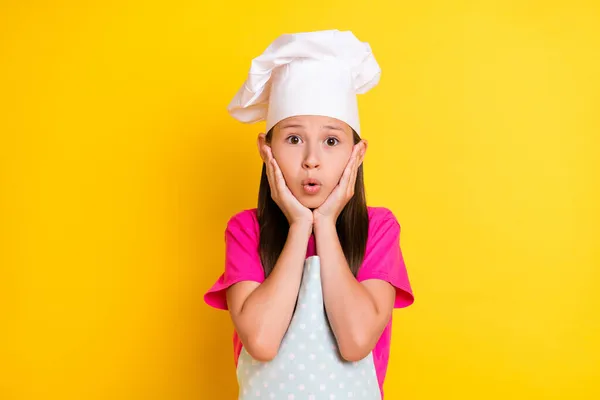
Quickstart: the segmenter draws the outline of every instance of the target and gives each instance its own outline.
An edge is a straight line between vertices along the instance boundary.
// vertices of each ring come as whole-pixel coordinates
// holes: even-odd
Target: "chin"
[[[313,210],[317,208],[323,204],[325,200],[326,199],[321,196],[303,196],[303,197],[299,199],[300,203],[307,208]]]

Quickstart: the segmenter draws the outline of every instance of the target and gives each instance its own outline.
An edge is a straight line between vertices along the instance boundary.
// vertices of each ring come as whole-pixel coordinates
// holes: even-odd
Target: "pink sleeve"
[[[376,221],[370,229],[367,242],[367,246],[363,263],[358,273],[357,278],[359,282],[370,279],[378,279],[386,281],[395,287],[396,293],[394,308],[401,308],[409,306],[413,303],[414,299],[403,257],[400,245],[400,226],[393,214],[389,211],[378,221]]]
[[[261,283],[264,281],[264,273],[260,259],[258,248],[258,235],[257,222],[254,215],[251,211],[244,211],[234,216],[228,221],[225,233],[225,246],[226,250],[224,271],[217,281],[204,295],[204,300],[208,305],[218,309],[227,310],[226,289],[232,285],[241,281],[255,281]]]

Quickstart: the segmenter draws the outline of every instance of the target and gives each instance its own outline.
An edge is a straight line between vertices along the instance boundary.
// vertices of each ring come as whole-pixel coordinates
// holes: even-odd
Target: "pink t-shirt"
[[[384,207],[368,207],[369,229],[364,259],[357,275],[357,280],[380,279],[388,282],[396,288],[394,308],[402,308],[411,305],[414,299],[400,247],[400,226],[392,212]],[[204,295],[205,302],[214,308],[227,310],[226,289],[232,285],[241,281],[254,281],[262,284],[265,277],[258,250],[259,242],[259,225],[256,214],[256,209],[249,209],[236,214],[228,221],[225,233],[226,252],[224,272],[213,286]],[[383,384],[387,369],[390,349],[392,317],[388,323],[372,352],[380,390],[383,399]],[[236,367],[242,344],[235,330],[233,335],[234,359]],[[314,234],[309,239],[306,257],[317,255]]]

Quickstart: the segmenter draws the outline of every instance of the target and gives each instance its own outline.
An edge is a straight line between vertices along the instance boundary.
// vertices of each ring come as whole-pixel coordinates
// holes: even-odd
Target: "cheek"
[[[331,160],[331,166],[329,176],[336,184],[340,179],[346,167],[348,161],[348,157],[344,156],[342,157],[337,157],[333,160]]]
[[[297,159],[298,157],[297,152],[288,151],[284,148],[280,149],[276,148],[273,148],[273,155],[276,160],[279,167],[286,181],[293,179],[296,174],[297,166],[299,161]]]

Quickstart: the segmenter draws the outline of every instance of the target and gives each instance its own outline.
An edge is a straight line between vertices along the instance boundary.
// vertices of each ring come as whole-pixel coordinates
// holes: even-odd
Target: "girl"
[[[224,272],[204,297],[207,305],[229,311],[235,328],[233,338],[240,399],[381,399],[390,349],[392,309],[412,305],[413,296],[399,244],[400,227],[394,215],[387,208],[366,206],[362,165],[368,142],[361,140],[356,94],[364,93],[379,82],[380,70],[368,44],[360,42],[352,33],[331,30],[284,35],[275,40],[262,55],[254,59],[247,80],[229,105],[229,112],[243,123],[266,119],[267,133],[258,135],[258,147],[263,164],[257,208],[244,210],[230,218],[225,231],[226,255]]]

